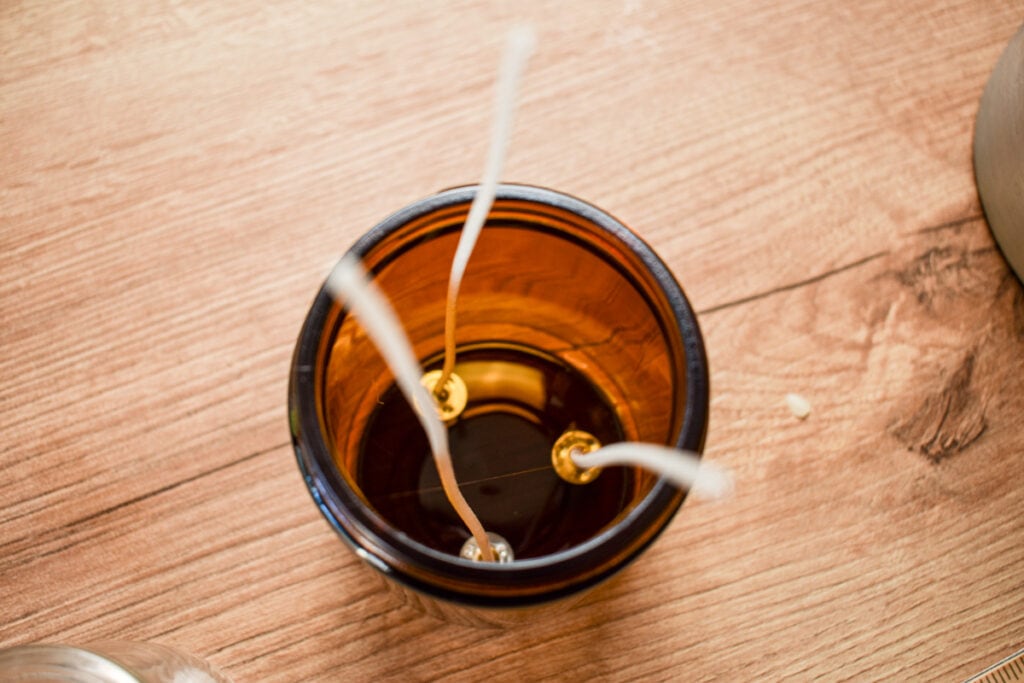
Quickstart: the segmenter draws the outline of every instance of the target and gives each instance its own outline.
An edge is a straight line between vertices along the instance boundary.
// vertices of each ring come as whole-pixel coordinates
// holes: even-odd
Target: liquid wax
[[[585,429],[605,444],[624,440],[618,418],[604,397],[581,373],[554,358],[522,347],[494,343],[460,351],[455,371],[467,384],[469,401],[461,416],[448,428],[454,468],[463,494],[487,530],[507,538],[517,559],[540,556],[572,547],[594,536],[627,506],[634,488],[634,474],[627,468],[610,468],[588,485],[565,483],[551,467],[551,447],[566,429]],[[356,480],[371,506],[392,525],[419,542],[446,553],[456,554],[469,535],[443,492],[425,434],[400,392],[394,385],[383,395],[364,432]]]

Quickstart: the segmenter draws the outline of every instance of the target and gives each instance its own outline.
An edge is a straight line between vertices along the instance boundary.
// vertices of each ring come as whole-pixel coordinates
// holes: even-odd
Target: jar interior
[[[470,260],[458,301],[456,371],[470,388],[467,408],[449,430],[453,460],[461,489],[486,529],[506,537],[519,560],[574,548],[614,524],[650,492],[657,478],[634,468],[608,468],[589,485],[565,483],[551,468],[550,451],[555,440],[567,429],[587,430],[605,444],[625,440],[672,444],[684,413],[685,360],[670,306],[661,288],[639,257],[618,238],[577,214],[556,207],[518,200],[497,200]],[[324,432],[339,471],[363,502],[400,534],[444,553],[457,554],[468,534],[443,495],[425,437],[378,352],[355,320],[336,309],[327,319],[332,333],[324,335],[320,356],[324,370],[317,387]],[[450,265],[469,206],[465,203],[440,208],[405,223],[369,249],[362,260],[394,307],[425,370],[441,366],[445,299]]]

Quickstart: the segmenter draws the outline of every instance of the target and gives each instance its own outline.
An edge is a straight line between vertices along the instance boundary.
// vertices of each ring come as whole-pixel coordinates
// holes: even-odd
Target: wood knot
[[[903,269],[896,273],[896,279],[903,285],[912,290],[918,302],[931,309],[936,298],[953,296],[963,285],[963,279],[970,273],[972,253],[968,249],[949,246],[937,246],[929,249],[915,259]]]
[[[909,417],[893,426],[890,432],[911,450],[919,452],[935,464],[965,449],[978,438],[986,428],[985,407],[972,382],[974,376],[976,350],[968,353],[940,390],[926,397],[920,405]]]

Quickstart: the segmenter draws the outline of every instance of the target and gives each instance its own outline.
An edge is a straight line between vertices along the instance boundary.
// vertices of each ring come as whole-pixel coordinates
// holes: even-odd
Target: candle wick
[[[662,476],[677,486],[688,490],[699,497],[707,499],[719,499],[730,495],[733,489],[732,477],[726,470],[711,463],[702,461],[698,455],[692,452],[649,443],[620,442],[604,446],[588,453],[573,449],[570,453],[573,463],[582,469],[620,465],[637,466]]]
[[[427,436],[445,494],[479,546],[482,559],[488,562],[494,561],[494,554],[483,526],[461,493],[454,473],[447,430],[440,418],[433,397],[420,382],[422,371],[411,345],[387,299],[375,284],[369,280],[357,257],[349,254],[342,258],[332,271],[325,285],[326,290],[339,301],[344,303],[359,322],[379,351],[395,377],[396,383],[417,416]]]
[[[513,121],[518,85],[536,41],[534,29],[528,26],[517,26],[510,31],[507,38],[496,88],[494,117],[487,159],[482,180],[474,196],[452,263],[446,300],[444,336],[445,352],[441,375],[434,388],[435,395],[439,397],[454,369],[456,358],[455,330],[456,322],[456,305],[460,287],[468,262],[493,203],[504,164]]]

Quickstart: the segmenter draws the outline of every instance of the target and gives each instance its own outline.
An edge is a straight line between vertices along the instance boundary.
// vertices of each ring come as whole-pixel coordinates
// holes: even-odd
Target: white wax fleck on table
[[[811,406],[808,400],[801,395],[793,393],[788,393],[785,397],[786,403],[794,417],[802,420],[807,418],[811,411]]]

